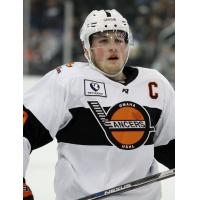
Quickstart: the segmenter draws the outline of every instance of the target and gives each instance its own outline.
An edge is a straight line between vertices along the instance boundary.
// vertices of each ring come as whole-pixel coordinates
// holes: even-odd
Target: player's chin
[[[123,62],[122,62],[119,60],[116,60],[108,62],[108,68],[112,70],[113,71],[120,71],[123,66]]]
[[[114,75],[121,71],[122,67],[123,66],[109,65],[109,67],[107,67],[107,73],[111,75]]]

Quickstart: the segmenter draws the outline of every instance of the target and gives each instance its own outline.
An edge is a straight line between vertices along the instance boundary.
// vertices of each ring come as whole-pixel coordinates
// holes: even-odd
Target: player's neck
[[[114,77],[108,77],[112,80],[117,81],[122,81],[126,80],[126,76],[123,72],[118,75]]]

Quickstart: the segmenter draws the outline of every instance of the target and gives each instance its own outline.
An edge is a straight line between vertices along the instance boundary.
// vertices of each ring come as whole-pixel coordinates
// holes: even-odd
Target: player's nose
[[[118,46],[116,42],[111,40],[109,43],[109,50],[112,51],[117,51],[118,50]]]

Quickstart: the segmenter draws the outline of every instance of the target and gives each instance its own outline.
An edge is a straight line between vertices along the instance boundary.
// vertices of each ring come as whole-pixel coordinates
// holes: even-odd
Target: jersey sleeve
[[[23,128],[24,144],[24,174],[28,164],[29,155],[31,151],[47,144],[52,141],[59,129],[66,119],[65,115],[69,112],[65,104],[67,97],[67,90],[64,86],[62,82],[62,75],[58,74],[55,69],[44,76],[34,87],[24,94],[24,115],[23,120],[24,124]]]
[[[164,145],[168,144],[171,140],[175,139],[175,95],[174,90],[168,81],[163,77],[163,93],[164,91],[163,99],[164,103],[163,106],[162,113],[158,122],[156,126],[156,132],[154,138],[154,145],[157,146]]]
[[[175,166],[175,95],[174,90],[168,81],[163,77],[163,82],[164,100],[164,104],[162,113],[160,118],[156,126],[156,132],[154,138],[154,143],[155,147],[154,150],[155,154],[155,158],[161,163],[167,167],[170,168],[174,168]]]

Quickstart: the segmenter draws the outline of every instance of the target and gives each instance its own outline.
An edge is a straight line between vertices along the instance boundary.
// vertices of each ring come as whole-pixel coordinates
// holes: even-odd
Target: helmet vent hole
[[[104,26],[107,28],[107,25]]]
[[[115,27],[117,27],[116,23],[114,26]]]

